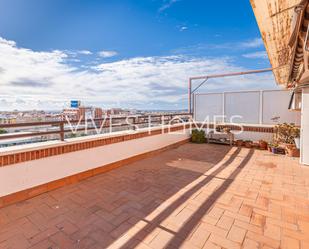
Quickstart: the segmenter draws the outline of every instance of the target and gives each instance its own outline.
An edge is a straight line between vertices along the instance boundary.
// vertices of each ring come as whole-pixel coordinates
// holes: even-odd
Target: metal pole
[[[191,80],[203,79],[208,78],[214,78],[223,77],[234,76],[250,74],[260,73],[272,71],[274,69],[270,68],[265,68],[267,69],[253,70],[239,72],[235,72],[223,74],[219,74],[200,76],[190,77]]]
[[[191,108],[192,110],[191,105],[191,101],[192,87],[192,80],[193,79],[189,78],[189,82],[188,86],[189,90],[188,93],[188,112],[191,113]]]
[[[226,120],[225,119],[226,108],[225,105],[226,104],[225,101],[225,92],[223,92],[222,95],[222,113],[223,115],[222,116],[223,122],[224,124]]]
[[[60,140],[63,141],[64,141],[64,124],[62,121],[60,124]]]

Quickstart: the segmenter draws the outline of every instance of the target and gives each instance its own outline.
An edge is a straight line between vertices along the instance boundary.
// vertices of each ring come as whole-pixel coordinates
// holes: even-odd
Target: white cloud
[[[240,43],[240,46],[244,48],[255,48],[262,47],[264,44],[262,39],[260,38],[256,38]]]
[[[118,54],[116,51],[102,51],[98,52],[98,54],[100,57],[107,58],[115,56]]]
[[[188,29],[189,28],[185,26],[181,26],[183,27],[180,27],[180,31],[184,31]]]
[[[86,104],[107,107],[114,106],[144,108],[174,108],[177,104],[178,108],[185,108],[187,101],[187,80],[191,76],[237,71],[244,71],[245,68],[237,66],[228,58],[207,58],[191,57],[179,55],[175,56],[139,57],[108,63],[95,64],[91,67],[74,67],[68,63],[69,54],[65,52],[56,50],[48,52],[36,52],[32,50],[18,47],[14,42],[0,39],[0,85],[1,89],[0,96],[1,109],[60,109],[66,106],[70,99],[79,99]],[[219,91],[229,89],[265,88],[267,86],[275,86],[271,74],[221,79],[210,81],[206,84],[206,90],[213,91]]]
[[[159,9],[159,12],[162,12],[169,8],[174,4],[177,2],[182,1],[180,0],[164,0],[162,5]]]
[[[241,55],[246,58],[253,59],[268,59],[268,56],[266,51],[258,51],[254,52]]]
[[[216,50],[224,50],[227,54],[232,51],[246,51],[250,50],[254,48],[261,48],[263,47],[263,43],[262,39],[258,38],[254,38],[243,42],[237,42],[215,43],[205,43],[195,44],[188,46],[178,48],[171,51],[172,52],[178,54],[195,54],[208,53],[209,51]]]
[[[0,38],[0,44],[3,45],[15,46],[17,44],[13,41],[7,40],[1,37]]]
[[[77,52],[80,54],[86,55],[90,55],[93,53],[91,51],[85,50],[81,50]]]

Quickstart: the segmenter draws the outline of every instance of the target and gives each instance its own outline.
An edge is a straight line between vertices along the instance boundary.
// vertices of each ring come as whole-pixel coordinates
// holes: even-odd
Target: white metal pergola
[[[191,77],[189,78],[188,91],[188,112],[191,113],[192,113],[192,95],[204,84],[210,79],[216,78],[220,78],[234,76],[238,76],[242,75],[253,74],[269,72],[273,70],[272,68],[265,68],[267,69],[252,70],[239,72],[235,72],[223,74],[219,74],[200,76]],[[197,87],[192,90],[192,84],[194,80],[203,80]]]

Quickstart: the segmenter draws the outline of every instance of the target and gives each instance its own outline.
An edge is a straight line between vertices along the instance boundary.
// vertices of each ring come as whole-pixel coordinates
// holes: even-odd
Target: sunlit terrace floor
[[[50,249],[59,248],[63,249],[74,248],[154,248],[229,248],[309,248],[309,168],[299,165],[298,161],[284,156],[276,156],[264,151],[216,145],[206,145],[186,144],[182,146],[109,172],[8,207],[0,209],[0,248],[29,248]]]

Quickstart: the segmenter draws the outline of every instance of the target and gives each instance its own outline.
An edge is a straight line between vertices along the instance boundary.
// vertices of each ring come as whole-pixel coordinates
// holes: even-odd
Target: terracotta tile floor
[[[62,188],[21,203],[0,209],[0,248],[9,248],[13,249],[26,248],[51,249],[87,248],[91,249],[102,248],[212,248],[288,248],[309,248],[309,168],[299,165],[298,161],[284,156],[276,156],[264,151],[216,145],[206,145],[186,144],[177,148],[67,187]]]

